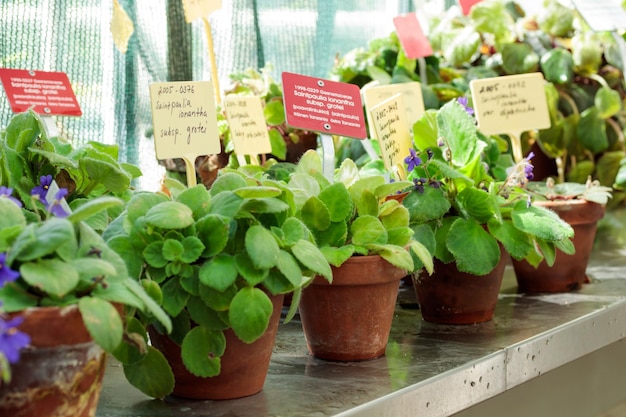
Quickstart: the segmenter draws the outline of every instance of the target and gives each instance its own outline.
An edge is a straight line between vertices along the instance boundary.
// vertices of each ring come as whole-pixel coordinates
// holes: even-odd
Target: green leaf
[[[565,222],[555,213],[543,207],[534,204],[527,208],[524,202],[521,202],[516,205],[514,210],[511,215],[513,223],[515,227],[540,239],[545,240],[550,242],[554,242],[573,237],[574,232],[571,226]]]
[[[82,316],[84,324],[96,343],[106,351],[110,353],[114,351],[122,341],[123,331],[123,325],[122,320],[118,312],[110,302],[92,297],[81,297],[78,303],[78,306]]]
[[[279,251],[280,250],[277,242],[272,233],[260,225],[253,225],[247,230],[245,237],[245,248],[254,266],[259,269],[265,269],[274,267],[277,262]]]
[[[73,225],[67,219],[57,218],[50,218],[44,223],[37,224],[33,223],[29,224],[14,242],[12,250],[7,258],[10,263],[14,258],[23,261],[27,261],[39,259],[53,253],[67,242],[75,240],[75,233]]]
[[[609,144],[608,138],[606,132],[606,122],[601,117],[598,109],[594,106],[586,109],[582,112],[579,124],[577,130],[577,135],[582,145],[592,153],[597,154],[604,151],[608,148]]]
[[[120,199],[112,197],[103,196],[90,200],[74,209],[72,213],[66,218],[75,224],[81,221],[83,221],[91,217],[108,209],[121,206],[124,202]]]
[[[325,257],[318,247],[309,241],[301,239],[292,246],[291,250],[296,259],[306,267],[315,273],[325,277],[330,280],[332,275],[331,269]]]
[[[317,196],[311,196],[304,204],[301,211],[301,217],[303,222],[309,227],[315,230],[324,230],[328,228],[331,222],[331,215],[329,210],[323,202]]]
[[[170,319],[155,301],[141,286],[140,284],[133,280],[128,279],[124,281],[124,285],[141,300],[144,304],[143,312],[151,315],[156,318],[159,322],[168,332],[172,332],[172,324]]]
[[[201,256],[203,251],[205,248],[201,240],[194,236],[188,236],[183,239],[182,244],[183,248],[183,252],[180,256],[180,260],[185,263],[190,264],[194,262]]]
[[[285,242],[290,245],[301,239],[310,240],[311,238],[311,232],[303,222],[299,219],[295,217],[288,217],[282,225],[281,228],[283,231]]]
[[[18,227],[19,229],[23,228],[26,224],[26,219],[23,214],[21,209],[12,201],[7,198],[0,197],[0,211],[2,214],[0,217],[0,230],[4,232],[4,229],[11,227]]]
[[[163,241],[155,241],[157,242],[152,242],[146,246],[142,253],[142,255],[148,265],[157,268],[164,268],[168,264],[168,260],[164,257],[163,252]]]
[[[219,312],[227,311],[228,310],[233,297],[235,296],[238,290],[236,285],[232,285],[222,292],[216,290],[210,287],[201,285],[199,289],[201,299],[211,308]]]
[[[252,343],[264,334],[268,326],[273,309],[272,303],[268,296],[261,290],[257,288],[246,287],[241,289],[233,299],[229,311],[229,320],[232,328],[239,339],[246,343]]]
[[[384,244],[386,245],[371,245],[370,247],[373,252],[379,255],[388,262],[393,265],[410,273],[414,270],[413,260],[409,251],[402,247],[394,245]]]
[[[359,217],[354,220],[350,228],[350,232],[352,236],[352,243],[356,245],[365,246],[369,244],[383,244],[387,243],[388,236],[387,235],[387,231],[379,219],[373,216],[367,215]]]
[[[531,46],[525,43],[510,43],[505,45],[502,50],[503,68],[507,74],[521,74],[534,72],[538,69],[539,57],[533,50]]]
[[[493,197],[486,191],[476,188],[467,187],[460,192],[457,196],[457,201],[460,207],[460,209],[465,215],[474,219],[481,224],[485,224],[490,219],[494,218],[497,208]]]
[[[339,267],[348,259],[355,254],[354,246],[350,245],[339,247],[334,247],[326,246],[319,248],[330,265],[337,267]],[[330,283],[332,280],[332,274],[331,277],[327,277],[327,279]]]
[[[469,273],[480,276],[485,275],[492,271],[499,262],[501,254],[500,248],[496,239],[489,234],[483,227],[473,220],[457,219],[451,226],[447,236],[447,248],[454,256],[457,267],[460,271]],[[468,245],[471,241],[471,250],[468,250]]]
[[[224,250],[228,242],[230,230],[230,218],[226,216],[218,214],[209,214],[200,219],[196,224],[197,236],[202,239],[202,242],[205,247],[203,254],[204,257],[209,257],[214,256]]]
[[[619,92],[608,87],[603,86],[598,89],[594,97],[594,106],[598,109],[599,117],[603,119],[607,119],[617,114],[621,110],[622,106],[621,98]]]
[[[259,269],[255,268],[252,262],[246,253],[238,253],[235,257],[235,265],[239,274],[243,277],[250,286],[254,286],[259,284],[267,277],[268,273],[268,269]]]
[[[283,124],[285,120],[285,116],[284,107],[282,100],[271,100],[265,104],[263,112],[266,122],[269,126],[275,126]]]
[[[437,115],[437,122],[439,134],[444,139],[450,150],[454,166],[461,167],[465,166],[479,155],[482,150],[486,145],[477,138],[475,121],[456,100],[447,103],[441,108]]]
[[[163,257],[169,261],[175,261],[179,259],[182,255],[185,249],[183,245],[180,241],[172,239],[166,239],[163,243],[162,251]]]
[[[410,242],[414,232],[410,227],[406,226],[407,227],[398,227],[387,229],[388,235],[388,243],[394,245],[403,247]]]
[[[501,242],[507,252],[515,259],[520,260],[526,258],[533,250],[533,244],[525,233],[518,229],[509,221],[501,222],[493,219],[488,222],[488,228],[490,232],[497,240]]]
[[[391,200],[384,203],[379,214],[379,218],[386,229],[409,227],[410,215],[408,209],[404,206],[400,204],[395,200]],[[393,206],[393,208],[389,207]]]
[[[429,274],[433,274],[434,266],[433,257],[427,247],[418,241],[412,240],[410,245],[411,251],[418,259]],[[418,270],[418,266],[414,259],[414,270]]]
[[[185,337],[181,346],[181,354],[184,365],[192,374],[201,377],[210,377],[219,375],[221,368],[221,363],[220,358],[224,354],[226,347],[226,340],[222,331],[213,330],[200,326],[191,329]]]
[[[378,198],[374,194],[374,193],[368,190],[363,190],[361,194],[356,199],[355,197],[356,208],[359,216],[370,216],[377,217],[379,213],[379,202]]]
[[[281,250],[278,257],[277,268],[287,279],[294,287],[300,286],[302,282],[302,277],[303,275],[299,265],[293,255],[286,251]]]
[[[247,185],[245,179],[239,174],[232,172],[226,172],[218,176],[211,186],[210,191],[210,196],[215,196],[220,193],[226,191],[232,192]]]
[[[145,220],[147,223],[163,229],[182,229],[191,225],[194,223],[193,214],[192,210],[187,206],[181,203],[174,201],[166,201],[155,206],[148,210],[145,216]]]
[[[285,160],[287,151],[287,145],[283,137],[277,129],[273,128],[268,131],[270,140],[271,150],[272,155],[276,156],[280,160]]]
[[[171,278],[162,286],[163,300],[162,308],[171,316],[175,317],[183,310],[190,296],[181,286],[177,278]]]
[[[236,189],[232,191],[240,197],[245,199],[264,198],[269,198],[279,196],[283,192],[279,189],[274,187],[262,186],[243,186]]]
[[[167,361],[161,352],[157,350],[152,346],[148,346],[147,354],[142,357],[141,361],[128,365],[124,364],[124,375],[131,384],[145,394],[154,398],[162,399],[173,391],[174,385],[174,375]]]
[[[217,311],[214,310],[205,304],[200,297],[191,297],[187,306],[187,310],[192,320],[199,325],[212,330],[226,330],[228,326],[221,318]]]
[[[235,214],[239,212],[241,206],[244,200],[240,197],[230,191],[223,191],[216,195],[212,194],[213,196],[210,211],[212,214],[216,214],[224,216],[229,218],[233,218]]]
[[[449,211],[452,206],[441,188],[425,187],[423,193],[415,192],[409,193],[404,199],[402,203],[409,211],[411,223],[416,224],[424,223],[441,217]]]
[[[209,192],[204,184],[198,184],[198,185],[185,189],[176,197],[176,201],[189,207],[192,211],[194,218],[198,219],[207,214],[211,204],[211,200]]]
[[[557,47],[548,51],[542,55],[540,60],[542,71],[547,81],[557,84],[567,84],[571,83],[574,77],[573,67],[574,67],[573,59],[571,53],[566,49],[561,47]]]
[[[322,190],[319,195],[319,199],[328,210],[330,221],[334,222],[338,222],[343,220],[351,214],[353,209],[352,205],[352,201],[345,185],[341,182],[337,182]],[[317,228],[319,229],[324,230],[324,228]]]
[[[219,254],[212,259],[201,266],[199,272],[199,278],[201,283],[222,292],[232,285],[236,281],[238,274],[234,257],[228,254]]]
[[[79,282],[79,275],[77,270],[69,263],[53,258],[55,259],[41,259],[37,261],[24,263],[21,265],[19,271],[23,279],[30,285],[54,297],[61,298],[70,293],[75,289]]]

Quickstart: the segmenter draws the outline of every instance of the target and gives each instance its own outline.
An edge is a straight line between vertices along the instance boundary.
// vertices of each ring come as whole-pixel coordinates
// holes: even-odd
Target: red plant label
[[[398,16],[393,19],[394,24],[398,37],[406,55],[408,58],[413,59],[421,58],[433,55],[433,51],[428,39],[424,34],[415,13],[411,13],[403,16]]]
[[[361,101],[360,90],[358,86],[351,84],[326,80],[324,79],[283,72],[282,76],[284,105],[287,123],[291,127],[329,134],[362,139],[366,138],[366,125]]]
[[[23,112],[31,108],[38,114],[47,115],[72,116],[81,116],[82,112],[66,74],[62,72],[49,72],[1,68],[0,77],[13,113]]]
[[[472,7],[476,4],[480,2],[482,0],[459,0],[460,5],[462,10],[463,15],[469,15],[470,12]]]

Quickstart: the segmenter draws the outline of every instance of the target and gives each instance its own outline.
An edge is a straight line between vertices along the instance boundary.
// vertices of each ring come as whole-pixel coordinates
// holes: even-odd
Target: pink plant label
[[[468,16],[470,12],[472,7],[476,4],[480,2],[482,0],[459,0],[459,3],[463,14]]]
[[[282,76],[284,105],[287,123],[291,127],[333,135],[362,139],[367,138],[366,127],[359,86],[351,84],[338,82],[291,73],[283,72]]]
[[[60,72],[50,72],[1,68],[0,73],[0,79],[4,87],[10,105],[13,112],[18,113],[23,112],[31,108],[37,113],[42,115],[75,116],[81,116],[82,112],[66,73]]]
[[[433,55],[433,51],[429,41],[423,32],[415,13],[411,13],[403,16],[398,16],[393,19],[397,34],[401,44],[407,57],[411,59],[421,58]]]

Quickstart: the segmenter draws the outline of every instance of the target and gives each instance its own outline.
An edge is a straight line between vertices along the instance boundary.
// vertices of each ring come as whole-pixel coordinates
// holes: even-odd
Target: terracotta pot
[[[425,272],[413,275],[413,281],[423,319],[429,322],[440,324],[474,324],[492,320],[497,302],[506,264],[509,258],[508,253],[501,249],[501,257],[499,262],[493,270],[486,275],[480,276],[458,271],[455,262],[445,264],[435,258],[433,275],[429,275]]]
[[[52,417],[82,417],[95,416],[105,370],[106,354],[91,338],[84,326],[79,309],[75,305],[63,308],[55,307],[44,307],[30,308],[19,313],[25,320],[18,329],[31,335],[31,345],[21,352],[20,362],[11,366],[12,381],[4,387],[0,381],[0,416],[23,417],[41,416]]]
[[[283,294],[270,297],[273,305],[273,311],[267,331],[257,340],[250,344],[243,343],[231,329],[225,330],[226,344],[226,350],[221,359],[221,371],[218,376],[206,378],[195,376],[188,371],[182,361],[180,346],[174,342],[166,335],[159,334],[155,329],[149,328],[150,338],[153,346],[163,353],[172,368],[175,379],[175,384],[173,395],[185,398],[219,400],[240,398],[256,394],[262,390],[268,371],[282,307]]]
[[[525,261],[512,260],[518,284],[519,290],[526,293],[543,293],[566,292],[580,289],[583,283],[588,282],[586,271],[595,238],[598,221],[604,216],[605,206],[584,200],[560,200],[558,201],[542,201],[534,203],[552,209],[565,221],[573,227],[575,234],[573,240],[576,251],[574,255],[569,255],[557,250],[555,264],[551,267],[543,260],[536,269]]]
[[[401,278],[406,275],[406,271],[392,265],[379,256],[354,256],[338,268],[333,267],[333,283],[329,284],[323,277],[317,277],[303,291],[299,309],[307,345],[310,352],[316,357],[328,360],[345,361],[358,361],[376,358],[384,355],[391,327]]]

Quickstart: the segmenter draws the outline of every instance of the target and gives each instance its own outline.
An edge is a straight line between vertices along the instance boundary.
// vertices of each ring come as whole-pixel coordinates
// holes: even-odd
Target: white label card
[[[485,134],[498,134],[519,133],[535,129],[545,129],[551,126],[544,86],[545,82],[542,73],[529,73],[531,74],[514,75],[472,80],[469,85],[473,99],[473,104],[480,131]]]
[[[255,155],[269,153],[271,152],[271,145],[266,123],[263,113],[263,109],[261,99],[256,96],[247,96],[229,95],[224,98],[223,104],[228,121],[231,133],[231,139],[233,142],[235,153],[239,155]]]
[[[409,150],[412,145],[411,138],[406,117],[406,111],[403,98],[400,93],[386,100],[371,108],[370,115],[376,133],[375,137],[378,139],[384,165],[389,170],[396,173],[400,180],[406,180],[406,174],[404,166],[404,158],[409,155]]]
[[[192,162],[197,156],[220,153],[221,149],[218,132],[213,88],[210,81],[186,81],[184,82],[175,82],[153,83],[149,86],[150,92],[155,142],[156,157],[160,159],[179,158],[189,156]]]
[[[397,94],[402,94],[406,115],[406,120],[410,128],[421,118],[425,111],[421,88],[419,82],[392,84],[366,88],[362,90],[363,98],[366,109],[370,109],[376,106],[382,102]],[[376,136],[369,111],[367,112],[368,120],[368,124],[370,127],[370,136]]]

